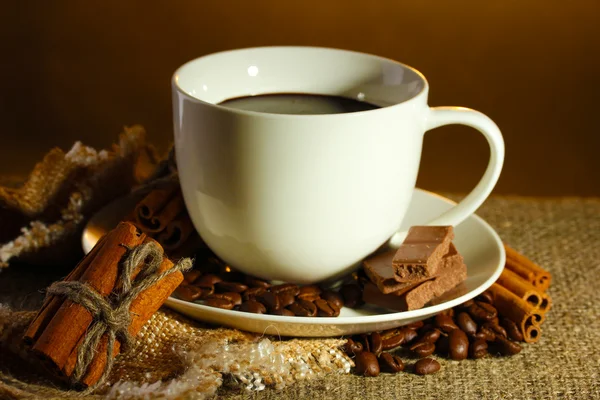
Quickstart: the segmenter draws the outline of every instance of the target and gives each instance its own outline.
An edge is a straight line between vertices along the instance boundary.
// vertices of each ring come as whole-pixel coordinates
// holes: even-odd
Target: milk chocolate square
[[[466,266],[462,257],[452,245],[452,251],[442,259],[439,274],[435,277],[424,282],[419,283],[407,290],[404,289],[397,292],[386,294],[382,293],[374,283],[369,282],[365,284],[363,292],[363,300],[367,303],[399,311],[407,311],[421,308],[430,301],[450,290],[465,280],[467,276]]]
[[[430,278],[436,276],[442,258],[448,253],[450,245],[454,237],[453,226],[414,226],[411,227],[405,240],[398,249],[392,261],[394,279],[398,282],[413,282]]]
[[[363,269],[368,277],[377,287],[382,293],[387,294],[412,288],[430,278],[420,279],[413,282],[398,282],[395,278],[395,273],[392,265],[392,261],[396,253],[396,249],[385,252],[366,259],[363,263]]]

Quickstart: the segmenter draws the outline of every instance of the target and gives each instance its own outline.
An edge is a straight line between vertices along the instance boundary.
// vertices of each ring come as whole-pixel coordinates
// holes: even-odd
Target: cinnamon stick
[[[63,302],[60,297],[53,296],[45,298],[43,304],[34,320],[31,323],[25,333],[23,338],[26,345],[31,346],[41,333],[43,328],[45,328],[57,312]],[[101,238],[88,255],[89,256],[83,258],[64,280],[67,281],[74,281],[79,280],[82,275],[101,249],[105,241],[106,235]]]
[[[505,268],[496,283],[497,283],[504,287],[516,295],[529,303],[535,308],[539,308],[542,302],[542,298],[543,294],[529,282],[525,280],[520,276],[509,269]]]
[[[144,231],[155,233],[164,230],[168,223],[174,219],[185,210],[185,205],[178,185],[173,184],[166,187],[156,188],[152,190],[149,194],[136,205],[135,211],[137,223],[142,226]]]
[[[162,245],[165,250],[174,250],[180,247],[189,237],[194,231],[194,227],[187,212],[183,212],[172,221],[168,222],[164,230],[157,235],[156,240]]]
[[[540,291],[545,292],[551,284],[551,274],[527,258],[505,244],[506,258],[506,267],[530,283]]]
[[[515,322],[523,334],[525,342],[532,343],[538,341],[541,335],[541,330],[540,325],[545,318],[542,314],[529,303],[506,288],[496,283],[495,283],[487,290],[493,296],[493,304],[501,315]]]
[[[56,374],[61,375],[61,371],[73,350],[92,322],[92,315],[82,306],[74,303],[69,300],[63,300],[56,313],[44,327],[41,323],[41,333],[33,344],[32,349]],[[133,247],[139,245],[144,238],[131,223],[121,223],[107,235],[97,252],[91,252],[87,257],[89,261],[82,262],[82,274],[78,280],[89,285],[102,296],[106,296],[111,293],[117,280],[119,262],[127,248],[123,246]],[[39,313],[36,318],[47,318]]]
[[[143,326],[158,309],[175,289],[183,280],[183,274],[178,271],[167,276],[157,284],[141,292],[138,296],[132,303],[130,307],[131,321],[128,331],[132,336],[136,336]],[[87,386],[89,386],[98,381],[106,366],[107,360],[107,339],[105,335],[101,340],[97,349],[95,357],[81,383]],[[80,341],[69,357],[63,369],[65,375],[70,376],[74,370],[77,358],[77,352]],[[166,257],[164,257],[159,269],[159,274],[170,269],[175,265]],[[113,357],[120,353],[121,343],[116,340],[113,352]],[[131,279],[134,279],[140,271],[139,267]],[[146,236],[144,243],[154,240]]]
[[[540,312],[541,312],[545,314],[551,307],[552,303],[551,297],[546,293],[545,292],[542,296],[542,301],[539,307]]]

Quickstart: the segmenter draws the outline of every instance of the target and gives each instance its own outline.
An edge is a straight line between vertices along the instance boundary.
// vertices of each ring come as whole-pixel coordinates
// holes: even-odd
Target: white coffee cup
[[[432,221],[421,221],[431,225],[457,225],[476,210],[488,196],[500,176],[504,155],[504,143],[498,127],[487,116],[470,109],[454,107],[428,107],[428,84],[423,75],[411,67],[382,57],[341,50],[309,47],[265,47],[228,51],[205,56],[186,63],[175,72],[172,82],[176,158],[183,195],[193,223],[206,244],[220,257],[234,268],[261,278],[301,283],[319,282],[349,272],[360,261],[388,241],[393,246],[402,242],[404,234],[398,231],[412,196],[418,172],[424,132],[446,124],[461,124],[473,127],[484,135],[490,146],[490,162],[481,180],[469,195],[455,207]],[[383,108],[353,113],[320,115],[286,115],[237,110],[216,104],[231,98],[268,93],[301,93],[334,95],[363,100]]]

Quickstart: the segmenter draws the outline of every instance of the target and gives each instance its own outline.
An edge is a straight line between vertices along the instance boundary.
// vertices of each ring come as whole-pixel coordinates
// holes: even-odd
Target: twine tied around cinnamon
[[[69,300],[80,305],[90,312],[94,321],[90,326],[82,343],[77,352],[77,358],[74,371],[71,380],[72,385],[79,383],[84,376],[93,359],[100,340],[105,333],[107,337],[107,364],[98,382],[86,389],[83,393],[89,393],[104,383],[108,376],[114,364],[113,352],[116,339],[126,348],[130,347],[133,339],[128,331],[131,320],[129,309],[132,303],[141,292],[151,287],[169,275],[177,271],[185,272],[192,267],[193,261],[189,258],[183,258],[168,270],[159,273],[159,268],[163,260],[163,251],[156,242],[150,241],[128,250],[121,262],[122,270],[117,285],[121,291],[106,299],[86,283],[75,281],[54,282],[47,290],[47,296],[55,295],[65,297]],[[134,280],[132,278],[134,271],[141,263],[142,269]]]

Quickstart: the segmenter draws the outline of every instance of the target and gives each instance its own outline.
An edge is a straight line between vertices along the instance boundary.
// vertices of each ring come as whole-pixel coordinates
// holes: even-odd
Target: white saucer
[[[166,301],[166,305],[196,320],[263,334],[301,337],[320,337],[348,335],[388,329],[424,319],[473,298],[488,288],[499,277],[505,262],[505,254],[502,242],[497,233],[480,217],[473,215],[455,228],[455,246],[464,257],[468,270],[468,278],[460,287],[450,293],[438,304],[407,312],[396,312],[374,307],[364,307],[356,310],[343,308],[339,317],[326,318],[320,317],[291,317],[249,313],[215,308],[184,301],[171,297]],[[139,194],[119,199],[108,205],[91,218],[83,232],[82,243],[84,252],[88,253],[102,235],[117,224],[134,206],[140,198]],[[453,202],[436,194],[416,189],[403,224],[404,230],[413,225],[421,224],[453,206]]]

